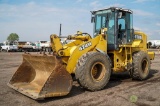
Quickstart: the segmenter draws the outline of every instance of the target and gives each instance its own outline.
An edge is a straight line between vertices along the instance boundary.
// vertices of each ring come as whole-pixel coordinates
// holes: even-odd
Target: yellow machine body
[[[133,53],[137,52],[138,51],[142,51],[147,52],[147,53],[149,56],[150,60],[153,60],[155,56],[155,53],[150,51],[148,51],[147,47],[146,43],[147,45],[147,37],[145,33],[139,31],[135,31],[134,33],[135,37],[135,40],[134,38],[133,42],[127,44],[123,44],[119,45],[120,49],[115,51],[116,50],[112,51],[108,51],[108,54],[111,55],[111,60],[113,60],[113,63],[112,63],[114,67],[113,66],[113,71],[115,72],[119,72],[128,70],[132,67],[130,67],[132,63],[132,57]]]

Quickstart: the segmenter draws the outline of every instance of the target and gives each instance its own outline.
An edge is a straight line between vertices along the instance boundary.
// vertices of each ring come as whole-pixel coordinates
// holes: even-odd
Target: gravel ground
[[[151,67],[150,74],[148,79],[144,81],[132,81],[127,72],[123,73],[117,74],[112,75],[110,80],[108,84],[103,90],[95,92],[85,91],[87,90],[82,89],[76,81],[74,81],[72,89],[69,95],[63,97],[49,98],[46,99],[41,101],[37,101],[29,98],[14,90],[8,87],[7,84],[11,78],[14,73],[22,62],[22,53],[17,53],[19,52],[13,53],[8,53],[0,52],[0,102],[0,106],[98,106],[150,106],[160,106],[160,53],[156,52],[155,60],[152,61]]]

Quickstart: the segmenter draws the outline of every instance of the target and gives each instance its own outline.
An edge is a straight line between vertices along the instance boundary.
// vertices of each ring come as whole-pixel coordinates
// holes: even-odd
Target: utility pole
[[[59,37],[61,37],[61,26],[62,26],[60,22],[60,28],[59,33]]]

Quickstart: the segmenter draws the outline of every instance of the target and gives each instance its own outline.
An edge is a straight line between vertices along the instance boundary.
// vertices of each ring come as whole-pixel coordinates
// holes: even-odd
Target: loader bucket
[[[67,95],[70,91],[72,87],[72,79],[71,75],[67,72],[62,63],[61,58],[51,55],[39,55],[23,54],[23,62],[13,76],[8,85],[9,86],[14,89],[25,95],[30,97],[34,99],[43,99],[49,97],[62,96]]]

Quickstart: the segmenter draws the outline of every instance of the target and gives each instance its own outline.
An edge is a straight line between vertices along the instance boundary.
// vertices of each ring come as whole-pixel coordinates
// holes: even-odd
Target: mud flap
[[[72,79],[71,75],[67,72],[62,63],[61,59],[56,57],[57,56],[49,55],[51,56],[41,55],[37,55],[23,54],[23,62],[15,73],[12,78],[8,84],[8,86],[20,92],[21,93],[34,99],[43,99],[49,97],[62,96],[67,95],[70,91],[72,87]]]

